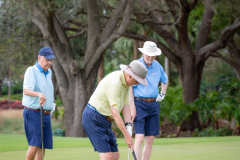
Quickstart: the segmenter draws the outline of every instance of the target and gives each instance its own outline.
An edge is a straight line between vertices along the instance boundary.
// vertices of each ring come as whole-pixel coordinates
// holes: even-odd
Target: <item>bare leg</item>
[[[152,152],[152,148],[154,139],[154,136],[146,136],[145,139],[145,145],[143,151],[143,159],[141,160],[149,160]]]
[[[39,148],[40,147],[34,146],[29,146],[26,156],[26,160],[34,160],[34,159]]]
[[[36,155],[35,160],[42,160],[42,148],[39,148]],[[45,158],[45,149],[43,149],[43,155]]]
[[[120,156],[119,157],[119,152],[110,152],[106,153],[99,153],[100,159],[101,160],[118,160]]]
[[[138,160],[141,160],[141,156],[142,144],[144,140],[144,134],[136,134],[135,137],[134,149],[136,156]]]

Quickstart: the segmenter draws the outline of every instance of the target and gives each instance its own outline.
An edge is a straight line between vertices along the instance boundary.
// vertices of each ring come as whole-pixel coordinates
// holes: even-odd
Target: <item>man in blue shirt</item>
[[[155,60],[156,56],[161,55],[161,50],[157,47],[155,43],[147,40],[144,44],[143,48],[139,48],[143,56],[138,60],[143,63],[148,70],[146,78],[149,86],[144,86],[140,84],[139,85],[135,85],[130,88],[130,96],[131,116],[134,121],[135,135],[135,140],[134,149],[138,160],[140,160],[142,155],[142,160],[149,160],[151,155],[153,142],[154,140],[154,136],[159,135],[160,123],[160,118],[159,114],[160,110],[160,106],[158,102],[162,101],[164,99],[167,88],[168,78],[164,71],[162,66]],[[141,152],[142,144],[145,137],[145,145],[143,151],[143,155]],[[159,95],[158,85],[161,81],[161,91]],[[132,99],[134,95],[134,100]]]
[[[44,138],[44,154],[45,152],[45,148],[49,149],[53,148],[51,123],[50,113],[53,108],[53,101],[54,91],[52,81],[52,72],[50,68],[52,64],[53,58],[55,58],[54,53],[49,47],[44,47],[39,50],[38,56],[38,60],[34,66],[29,67],[26,71],[24,76],[23,89],[23,97],[22,102],[23,106],[25,106],[23,114],[24,120],[24,125],[26,136],[29,146],[26,156],[26,160],[40,160],[42,159],[41,138],[41,118],[40,107],[43,106],[43,116]]]

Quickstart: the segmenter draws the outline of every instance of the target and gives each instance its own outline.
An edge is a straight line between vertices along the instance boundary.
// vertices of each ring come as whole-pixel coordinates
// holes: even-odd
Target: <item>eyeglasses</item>
[[[157,57],[155,56],[149,56],[145,55],[145,58],[148,59],[155,59]]]

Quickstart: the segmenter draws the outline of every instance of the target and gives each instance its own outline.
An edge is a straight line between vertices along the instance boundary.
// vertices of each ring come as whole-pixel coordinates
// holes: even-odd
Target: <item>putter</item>
[[[130,149],[129,147],[128,156],[128,160],[129,160],[130,153]]]
[[[137,160],[134,150],[133,149],[132,155],[133,153],[134,160]]]
[[[41,104],[41,139],[42,153],[42,160],[44,160],[43,153],[44,155],[43,151],[44,153],[43,149],[44,145],[44,137],[43,133],[44,135],[43,128],[43,107]]]

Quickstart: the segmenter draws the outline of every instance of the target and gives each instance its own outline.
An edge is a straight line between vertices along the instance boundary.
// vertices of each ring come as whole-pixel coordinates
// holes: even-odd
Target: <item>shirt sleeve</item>
[[[109,86],[105,88],[105,92],[110,105],[110,106],[114,106],[116,110],[118,110],[120,113],[120,93],[117,87],[118,86],[113,85],[109,85]]]
[[[32,67],[28,67],[28,69],[26,71],[24,76],[23,89],[29,89],[33,91],[34,91],[36,83],[35,75],[34,75]]]
[[[167,84],[168,80],[168,76],[167,75],[164,71],[162,66],[160,64],[160,82],[165,83],[163,84]]]
[[[129,92],[130,88],[127,88],[127,89],[124,96],[124,106],[125,104],[128,105],[129,103]]]

